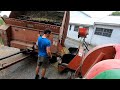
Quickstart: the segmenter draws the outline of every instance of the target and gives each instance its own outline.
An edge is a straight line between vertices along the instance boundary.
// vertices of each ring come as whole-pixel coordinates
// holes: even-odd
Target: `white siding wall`
[[[86,42],[92,45],[100,45],[105,44],[116,43],[120,43],[120,38],[119,40],[120,36],[120,27],[115,26],[103,25],[93,25],[95,26],[90,26],[89,29],[89,35],[87,35]],[[85,20],[87,20],[91,18],[82,13],[77,11],[73,11],[71,12],[70,13],[70,22],[68,23],[72,24],[71,23],[76,24],[74,23],[79,24],[83,24],[86,25],[84,24]],[[113,31],[111,35],[111,37],[109,37],[97,35],[94,34],[96,27],[103,28],[113,29]],[[67,37],[71,38],[75,40],[80,41],[81,39],[82,38],[78,38],[78,32],[74,31],[74,29],[75,25],[72,25],[71,28],[71,29],[70,31],[68,26],[68,30]]]
[[[96,26],[97,27],[104,28],[113,29],[113,31],[111,35],[111,37],[102,36],[93,34],[91,42],[92,45],[100,45],[105,44],[116,43],[120,43],[120,38],[119,40],[120,36],[120,27],[113,26],[101,25],[95,25],[95,27],[93,31],[94,33],[95,31]]]
[[[72,24],[71,29],[70,31],[70,26],[69,24],[68,30],[67,37],[74,39],[78,41],[82,40],[80,39],[82,38],[78,38],[78,32],[74,31],[74,29],[75,25],[73,25]],[[89,33],[86,38],[85,41],[90,44],[93,33],[93,26],[90,26],[89,29]]]
[[[71,27],[71,31],[70,28],[70,24],[69,26],[67,36],[68,37],[76,40],[80,40],[78,37],[78,33],[79,32],[75,31],[74,30],[75,25],[72,25]]]
[[[70,19],[69,23],[75,23],[79,24],[86,22],[84,21],[90,18],[90,17],[86,15],[79,11],[70,11]],[[73,24],[70,31],[68,26],[67,38],[68,37],[76,40],[80,40],[80,38],[78,38],[78,32],[74,31],[75,24],[74,26]],[[81,22],[82,23],[80,23],[80,22]]]
[[[89,44],[91,44],[91,40],[94,32],[93,33],[94,28],[95,27],[91,26],[89,28],[89,33],[86,38],[85,41]]]

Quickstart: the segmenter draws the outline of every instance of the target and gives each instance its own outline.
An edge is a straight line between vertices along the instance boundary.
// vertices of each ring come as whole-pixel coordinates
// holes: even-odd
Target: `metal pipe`
[[[27,58],[31,56],[29,55],[27,56],[26,56],[20,59],[16,62],[14,62],[8,65],[3,67],[3,66],[2,64],[2,68],[0,68],[0,70],[6,69],[6,68],[11,66]],[[6,64],[6,63],[5,62],[5,64]]]
[[[25,51],[22,51],[18,52],[14,54],[1,58],[0,59],[1,60],[5,59],[18,54],[23,53]]]
[[[87,50],[88,52],[89,50],[86,42],[83,43],[85,47]]]
[[[83,38],[83,41],[82,46],[85,46],[85,49],[89,51],[88,46],[85,40],[85,38]]]

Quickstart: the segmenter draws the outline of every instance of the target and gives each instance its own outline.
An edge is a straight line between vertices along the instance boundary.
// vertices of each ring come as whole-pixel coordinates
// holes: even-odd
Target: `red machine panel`
[[[43,31],[36,30],[23,28],[15,27],[12,26],[12,37],[11,46],[14,47],[22,49],[25,49],[23,48],[30,46],[26,44],[32,44],[33,46],[33,43],[36,43],[38,38],[38,34],[43,35]],[[52,43],[51,49],[52,53],[56,53],[58,50],[59,35],[60,34],[54,33],[52,31],[52,33],[49,39],[51,40],[51,45]]]
[[[11,47],[13,47],[21,49],[32,48],[33,44],[23,42],[14,40],[13,39],[10,43]]]
[[[37,31],[33,30],[30,30],[29,28],[29,30],[25,28],[12,27],[12,39],[15,40],[27,42],[34,43],[32,42],[36,42],[38,37],[39,31],[35,30]]]
[[[20,49],[30,45],[26,45],[29,44],[33,45],[34,42],[35,44],[38,38],[38,35],[40,32],[42,36],[42,34],[45,29],[50,29],[52,32],[52,34],[50,38],[52,44],[51,49],[52,49],[52,53],[54,53],[58,52],[58,43],[60,40],[60,44],[64,45],[64,43],[67,33],[69,21],[69,11],[57,11],[53,12],[49,11],[12,11],[9,18],[3,18],[3,19],[7,25],[9,25],[11,27],[9,31],[11,36],[10,37],[6,36],[6,39],[9,39],[10,46],[16,47]]]
[[[83,63],[81,69],[81,73],[83,77],[87,72],[88,72],[90,68],[98,62],[104,60],[109,59],[113,59],[116,53],[115,48],[113,46],[115,45],[112,44],[108,44],[110,45],[104,45],[98,46],[93,49],[87,53],[83,59]]]
[[[34,22],[30,21],[22,20],[11,18],[5,18],[4,20],[6,24],[14,25],[19,26],[25,27],[28,28],[32,28],[42,30],[44,30],[48,28],[52,30],[52,32],[59,33],[60,31],[60,26],[53,25],[42,23]]]
[[[5,18],[4,20],[6,24],[14,25],[19,26],[26,27],[26,21],[19,20],[14,18]]]
[[[103,72],[104,72],[108,70],[114,69],[114,70],[116,69],[120,69],[120,60],[118,59],[106,59],[108,60],[101,61],[94,65],[89,71],[85,77],[87,79],[91,79]],[[111,75],[115,73],[110,73]],[[108,75],[106,74],[107,75],[102,78],[105,79],[103,78],[107,76]],[[119,75],[117,72],[116,75],[118,74]],[[114,76],[113,80],[115,78]],[[109,73],[108,72],[108,74],[109,74]],[[109,78],[108,77],[108,79],[109,79]]]
[[[51,50],[53,53],[57,53],[58,51],[58,46],[59,38],[59,34],[52,34],[51,43],[52,43]]]
[[[86,37],[88,33],[88,29],[86,28],[79,28],[78,33],[78,38],[81,37]]]

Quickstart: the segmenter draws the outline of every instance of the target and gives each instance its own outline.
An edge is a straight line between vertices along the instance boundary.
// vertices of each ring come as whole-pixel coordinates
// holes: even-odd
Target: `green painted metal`
[[[5,24],[5,23],[1,17],[0,19],[0,26],[4,24]],[[1,34],[0,37],[0,45],[4,45],[4,42],[2,38],[1,39]]]
[[[99,74],[92,79],[120,79],[120,69],[110,69],[112,70],[107,70]]]
[[[2,38],[0,36],[0,45],[4,45]]]
[[[0,19],[0,25],[6,24],[5,23],[1,17]]]

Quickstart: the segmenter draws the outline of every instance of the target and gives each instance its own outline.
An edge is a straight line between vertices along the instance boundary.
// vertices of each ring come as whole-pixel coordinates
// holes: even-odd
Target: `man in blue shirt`
[[[51,31],[50,30],[46,30],[45,29],[44,34],[43,36],[39,36],[38,39],[37,43],[36,44],[38,47],[38,58],[36,70],[36,74],[35,79],[39,79],[39,73],[38,75],[40,67],[40,63],[42,62],[42,74],[41,77],[42,75],[41,79],[47,79],[44,77],[46,72],[46,68],[48,67],[49,63],[49,58],[52,58],[52,55],[50,49],[51,43],[52,42],[48,39],[51,34]]]

